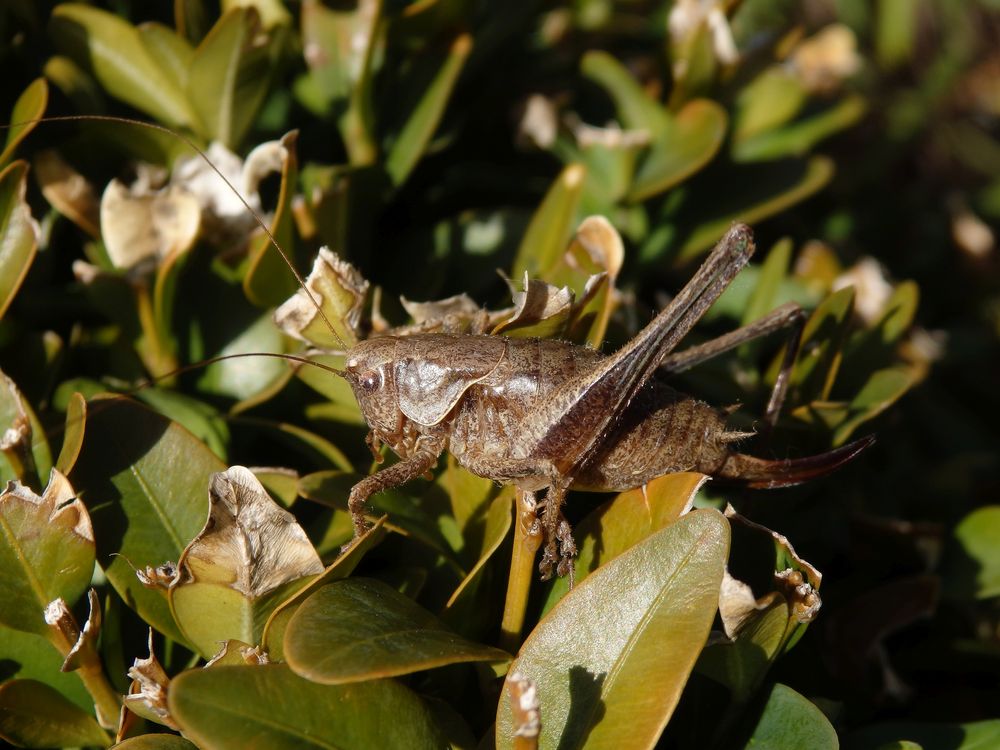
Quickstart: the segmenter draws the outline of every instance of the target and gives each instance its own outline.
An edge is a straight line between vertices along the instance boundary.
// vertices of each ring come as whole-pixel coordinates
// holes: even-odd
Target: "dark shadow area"
[[[591,730],[603,717],[606,711],[605,704],[600,695],[607,673],[595,675],[582,666],[578,665],[570,668],[569,677],[570,706],[566,721],[565,729],[558,746],[558,750],[569,750],[584,746]]]

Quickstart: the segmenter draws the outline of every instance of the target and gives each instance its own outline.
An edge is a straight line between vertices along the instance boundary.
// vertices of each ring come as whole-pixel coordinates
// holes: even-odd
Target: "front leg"
[[[349,494],[348,507],[353,520],[355,538],[362,536],[370,527],[364,516],[364,505],[368,498],[376,493],[402,485],[423,475],[435,466],[443,450],[437,446],[421,446],[410,456],[393,465],[363,479],[354,486]]]

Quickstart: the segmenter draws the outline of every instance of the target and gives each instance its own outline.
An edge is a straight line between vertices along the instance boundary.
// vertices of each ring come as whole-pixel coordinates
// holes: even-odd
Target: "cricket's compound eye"
[[[366,371],[358,375],[357,380],[359,387],[367,392],[372,392],[380,388],[382,384],[382,376],[380,371]]]

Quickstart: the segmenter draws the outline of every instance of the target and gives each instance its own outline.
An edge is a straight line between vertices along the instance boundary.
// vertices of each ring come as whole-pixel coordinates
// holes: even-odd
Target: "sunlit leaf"
[[[637,167],[631,191],[628,197],[630,201],[639,202],[664,192],[699,170],[717,153],[726,131],[727,117],[724,109],[714,102],[706,99],[697,99],[687,103],[682,109],[668,119],[665,126]]]
[[[198,125],[196,118],[182,92],[174,83],[170,74],[164,71],[134,26],[112,13],[78,3],[62,3],[53,10],[49,31],[58,47],[67,55],[94,75],[108,93],[165,123],[180,127]]]
[[[139,25],[137,30],[144,45],[153,53],[162,71],[171,78],[173,85],[182,92],[186,89],[188,77],[191,69],[191,61],[194,54],[194,49],[188,41],[172,29],[162,24],[153,22]]]
[[[10,126],[6,130],[6,137],[4,145],[0,153],[0,169],[4,166],[12,157],[18,145],[34,128],[37,124],[37,120],[43,116],[48,102],[48,84],[44,78],[38,78],[28,85],[18,98],[10,114],[8,122]]]
[[[321,248],[314,262],[312,270],[306,279],[306,289],[297,289],[292,297],[281,305],[274,314],[275,322],[285,333],[320,348],[339,350],[352,346],[360,339],[360,323],[369,285],[356,269],[327,248]]]
[[[20,480],[24,483],[40,488],[41,483],[47,479],[52,465],[51,451],[42,425],[24,396],[13,381],[0,370],[0,427],[3,431],[0,443],[0,481]]]
[[[1000,595],[1000,505],[990,505],[977,509],[963,518],[953,531],[956,546],[952,553],[947,570],[946,585],[953,594],[984,599]]]
[[[48,629],[44,615],[45,607],[56,598],[74,604],[89,584],[95,561],[94,532],[86,509],[62,474],[53,471],[44,494],[40,496],[18,483],[9,484],[0,496],[0,567],[5,573],[0,579],[0,598],[5,602],[0,611],[0,624],[44,636]]]
[[[653,141],[658,140],[667,126],[668,114],[661,104],[650,98],[621,62],[605,52],[592,50],[582,57],[581,71],[584,75],[598,83],[613,97],[616,110],[624,127],[634,130],[647,130]]]
[[[2,318],[22,283],[34,259],[40,236],[40,228],[32,216],[30,208],[25,199],[27,164],[17,160],[0,173],[0,318]]]
[[[170,607],[179,626],[190,641],[203,656],[213,656],[222,640],[235,639],[259,644],[266,619],[276,607],[323,570],[321,561],[295,518],[273,501],[253,474],[245,467],[235,466],[213,476],[209,484],[209,516],[204,528],[186,548],[178,561],[179,579],[169,590]]]
[[[246,356],[212,363],[206,369],[198,384],[200,389],[211,393],[224,395],[243,400],[256,396],[287,375],[290,365],[279,358]],[[217,354],[223,357],[238,354],[268,353],[280,351],[283,345],[281,333],[275,327],[269,313],[264,313],[255,321],[246,326],[240,334],[230,340]]]
[[[325,569],[323,573],[282,603],[272,612],[265,626],[262,637],[262,642],[275,661],[283,659],[283,639],[288,623],[300,605],[321,587],[349,576],[367,553],[385,537],[386,531],[384,527],[385,517],[381,517],[363,536],[352,541],[336,560]]]
[[[204,670],[189,670],[176,677],[171,684],[169,702],[172,715],[178,720],[185,734],[202,747],[239,750],[253,745],[274,750],[304,750],[310,748],[357,750],[376,748],[439,749],[447,744],[427,708],[416,694],[392,680],[379,680],[343,685],[320,685],[297,676],[283,664],[259,666],[227,666]]]
[[[235,8],[222,16],[195,50],[191,58],[185,93],[198,116],[202,134],[208,139],[219,141],[232,149],[239,146],[265,96],[270,80],[270,59],[267,46],[270,39],[266,37],[264,42],[256,37],[259,17],[253,9]]]
[[[373,579],[350,578],[323,586],[300,606],[287,626],[284,637],[284,657],[293,671],[311,681],[326,684],[341,684],[401,675],[467,661],[504,661],[510,657],[503,651],[470,641],[450,631],[434,616],[395,589]]]
[[[784,66],[774,66],[767,69],[742,89],[738,97],[734,125],[734,143],[737,147],[743,142],[784,125],[798,113],[806,100],[807,94],[795,73]]]
[[[733,158],[737,161],[762,161],[787,157],[806,155],[820,141],[855,124],[866,113],[867,105],[860,96],[848,96],[841,101],[826,109],[799,121],[794,122],[774,130],[758,134],[735,144],[733,148]]]
[[[77,459],[82,448],[86,423],[86,399],[79,393],[74,391],[66,408],[66,420],[63,438],[63,444],[54,467],[66,476],[70,473]]]
[[[525,642],[509,673],[534,681],[544,713],[539,748],[616,747],[653,747],[674,709],[712,624],[729,543],[729,528],[723,517],[715,511],[699,510],[690,513],[667,528],[657,532],[608,563],[575,588],[538,625]],[[508,679],[498,706],[496,730],[498,748],[513,747]]]
[[[543,201],[536,211],[521,241],[513,267],[512,274],[514,278],[521,278],[526,271],[530,278],[537,278],[558,261],[571,236],[585,175],[585,168],[579,164],[571,164],[564,169],[550,188]]]
[[[129,738],[112,746],[112,750],[197,750],[197,746],[185,739],[177,735],[152,733]]]
[[[647,537],[673,523],[691,508],[695,495],[708,478],[702,474],[687,472],[664,475],[641,487],[621,493],[586,516],[574,529],[574,536],[579,550],[574,565],[574,578],[578,583],[586,579],[593,572]],[[558,578],[552,583],[543,611],[548,611],[569,592],[568,578]]]
[[[385,162],[386,169],[395,186],[402,184],[422,156],[436,130],[465,61],[472,47],[472,36],[462,33],[451,43],[446,57],[406,120],[389,149]]]
[[[98,537],[98,558],[109,579],[122,598],[159,631],[180,642],[185,641],[172,616],[162,592],[145,588],[138,580],[132,567],[158,566],[167,561],[177,561],[186,546],[202,528],[207,512],[206,488],[211,474],[226,467],[187,430],[126,399],[116,397],[97,400],[90,405],[85,445],[71,475],[90,511],[94,524],[104,532]]]

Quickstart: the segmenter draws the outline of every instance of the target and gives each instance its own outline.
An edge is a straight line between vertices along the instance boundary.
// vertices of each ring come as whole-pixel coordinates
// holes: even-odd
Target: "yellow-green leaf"
[[[40,228],[32,216],[30,208],[25,199],[27,166],[26,162],[16,161],[0,173],[0,318],[2,318],[22,283],[35,257],[40,235]]]
[[[0,685],[0,737],[18,746],[25,747],[52,747],[107,746],[111,740],[92,715],[83,710],[47,684],[31,680],[12,680]]]
[[[226,666],[205,670],[187,670],[170,682],[169,709],[184,733],[198,745],[216,750],[243,750],[248,747],[265,747],[271,750],[302,750],[317,749],[367,750],[371,748],[405,748],[409,750],[437,750],[448,745],[427,707],[415,693],[391,680],[377,680],[345,685],[320,685],[297,676],[283,663],[258,666]]]
[[[509,673],[533,681],[544,714],[538,748],[652,748],[672,714],[712,625],[729,545],[729,526],[720,513],[699,509],[654,534],[605,565],[576,587],[540,622],[524,644]],[[500,750],[514,747],[508,677],[498,705],[495,742]]]
[[[299,607],[285,630],[283,649],[285,659],[295,673],[311,681],[326,684],[341,684],[402,675],[452,664],[473,661],[506,661],[510,656],[498,649],[470,641],[449,630],[436,617],[390,586],[374,579],[348,578],[322,587]]]

